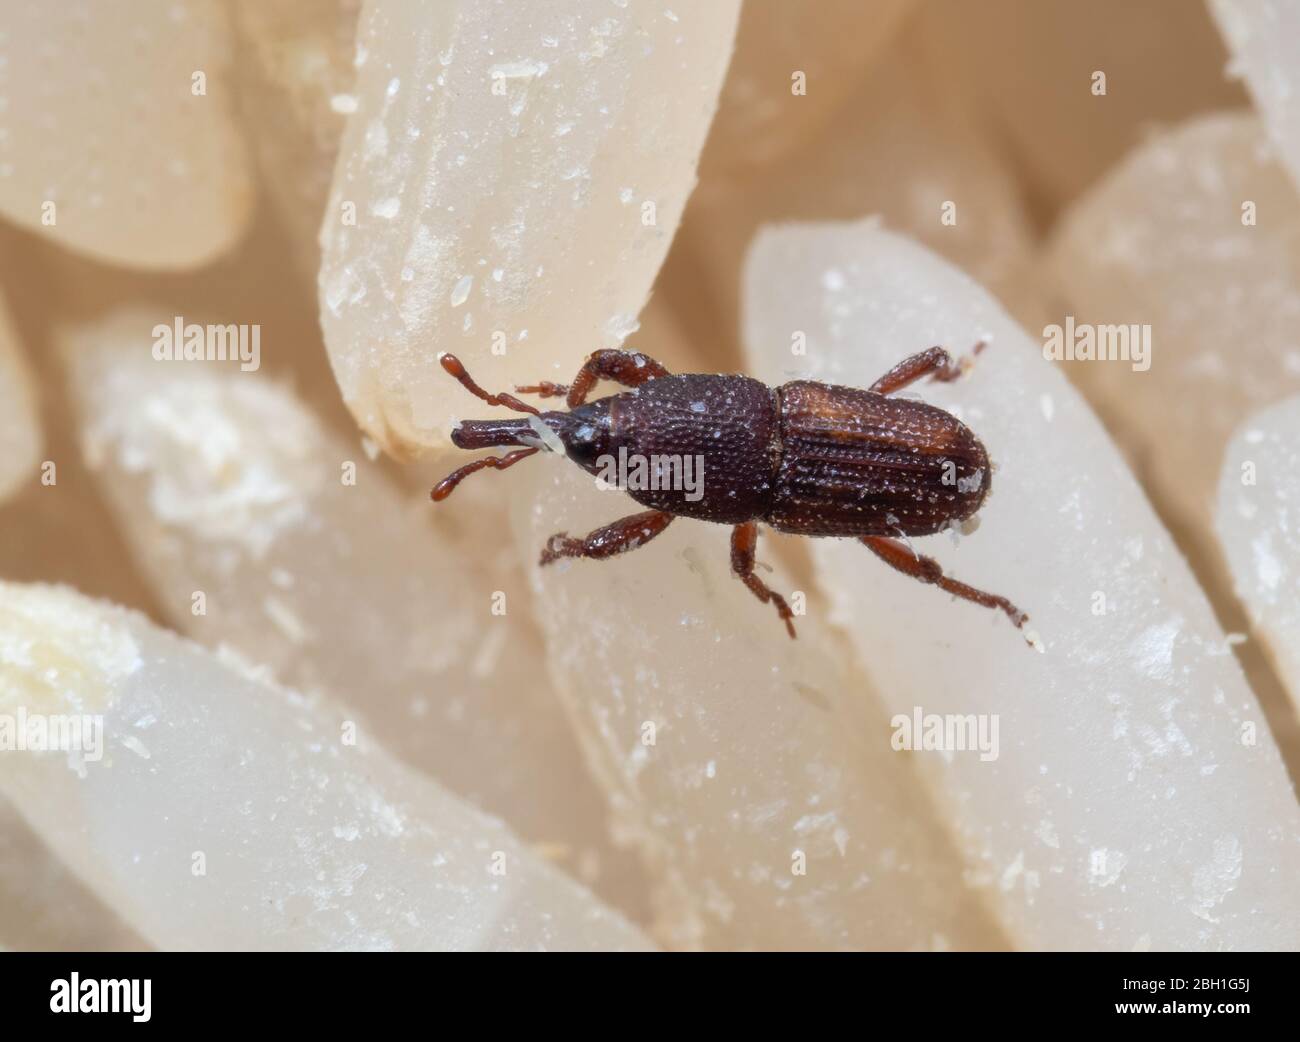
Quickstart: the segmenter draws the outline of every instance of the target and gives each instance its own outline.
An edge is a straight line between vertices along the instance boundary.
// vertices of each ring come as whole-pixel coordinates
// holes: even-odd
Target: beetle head
[[[609,451],[610,429],[609,403],[606,399],[585,404],[569,412],[556,412],[543,414],[542,420],[553,430],[565,447],[567,457],[584,469],[590,471],[594,470],[598,459]]]

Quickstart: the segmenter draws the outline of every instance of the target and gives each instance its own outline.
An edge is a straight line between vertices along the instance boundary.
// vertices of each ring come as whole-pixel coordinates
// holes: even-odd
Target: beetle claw
[[[545,566],[555,562],[563,556],[559,548],[568,540],[568,532],[562,532],[549,537],[540,555],[539,566]]]

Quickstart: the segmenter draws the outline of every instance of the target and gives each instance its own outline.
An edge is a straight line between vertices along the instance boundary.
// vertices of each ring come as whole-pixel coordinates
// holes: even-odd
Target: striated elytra
[[[525,446],[502,456],[481,458],[455,471],[431,490],[434,502],[444,500],[466,476],[484,468],[505,469],[558,441],[573,462],[598,477],[618,473],[620,487],[648,509],[574,539],[563,533],[550,537],[540,557],[543,566],[564,557],[602,559],[645,545],[679,516],[732,525],[731,562],[733,571],[761,601],[773,604],[793,638],[792,612],[784,599],[754,574],[758,522],[798,536],[857,538],[893,568],[966,600],[1004,612],[1020,628],[1028,617],[1008,600],[946,577],[936,561],[918,554],[897,537],[930,535],[973,517],[990,491],[991,475],[987,452],[971,430],[950,414],[927,403],[890,396],[922,377],[951,382],[964,371],[943,348],[934,347],[907,358],[865,390],[801,380],[773,388],[744,375],[671,374],[658,362],[642,353],[605,349],[591,354],[569,386],[546,382],[515,389],[544,397],[565,396],[569,410],[541,412],[508,393],[490,394],[477,385],[454,355],[441,356],[442,367],[482,401],[529,414],[529,419],[462,421],[452,432],[453,443],[461,449]],[[613,381],[633,389],[589,402],[587,396],[599,380]]]

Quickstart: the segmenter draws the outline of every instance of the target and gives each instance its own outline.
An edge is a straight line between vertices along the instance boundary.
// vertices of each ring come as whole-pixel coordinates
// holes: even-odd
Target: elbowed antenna
[[[508,393],[491,394],[482,389],[469,375],[466,369],[457,357],[449,353],[445,353],[438,358],[442,368],[459,382],[472,394],[490,405],[507,407],[514,411],[539,416],[541,411]]]
[[[503,470],[540,451],[537,447],[515,450],[501,457],[487,457],[477,460],[458,469],[438,483],[430,492],[432,501],[439,502],[447,498],[466,477],[482,469],[490,469]]]

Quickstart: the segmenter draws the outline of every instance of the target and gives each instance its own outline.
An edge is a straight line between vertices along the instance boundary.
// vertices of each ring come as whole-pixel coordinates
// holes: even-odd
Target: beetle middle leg
[[[797,635],[792,621],[793,614],[786,600],[779,594],[769,588],[755,573],[755,552],[758,535],[758,524],[752,521],[733,527],[731,539],[731,565],[733,573],[742,580],[760,601],[773,604],[793,640]]]
[[[568,408],[573,409],[583,404],[591,390],[599,380],[609,380],[631,388],[656,378],[671,375],[662,364],[642,353],[611,349],[600,349],[589,356],[569,386],[546,381],[533,385],[518,386],[514,389],[521,393],[533,393],[545,398],[565,395]]]
[[[936,346],[906,358],[871,385],[870,391],[881,394],[890,394],[903,388],[928,375],[941,382],[950,382],[961,376],[972,364],[970,360],[954,361],[946,349]],[[982,340],[972,349],[971,356],[977,355],[986,345]]]
[[[879,536],[862,536],[859,540],[891,567],[924,583],[933,584],[957,597],[991,609],[1003,611],[1018,628],[1023,628],[1029,617],[1006,598],[985,592],[945,576],[940,565],[932,558],[914,553],[909,547],[895,539]]]
[[[675,515],[657,510],[651,510],[626,517],[593,531],[581,539],[570,538],[566,533],[559,533],[549,538],[540,558],[540,565],[545,566],[561,558],[578,558],[603,559],[638,548],[663,532],[673,520]]]

